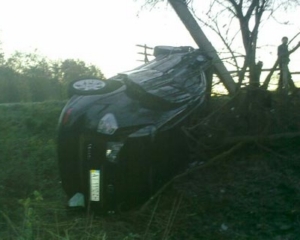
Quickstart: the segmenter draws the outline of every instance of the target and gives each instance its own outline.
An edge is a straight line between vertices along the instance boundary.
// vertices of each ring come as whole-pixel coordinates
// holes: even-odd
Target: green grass
[[[0,239],[13,238],[27,239],[29,223],[33,225],[33,219],[37,220],[36,212],[32,206],[35,205],[40,206],[45,202],[44,207],[50,209],[55,205],[59,206],[58,202],[62,202],[63,195],[59,186],[59,179],[57,169],[55,136],[56,138],[56,126],[59,113],[62,109],[63,103],[57,102],[51,102],[47,103],[0,105],[0,130],[1,134],[0,141],[0,188],[1,224]],[[36,196],[37,194],[43,197],[44,200]],[[25,238],[23,235],[24,230]]]
[[[0,105],[0,240],[17,239],[21,240],[42,239],[65,240],[74,239],[124,239],[128,240],[143,239],[203,239],[207,240],[222,239],[234,240],[263,239],[300,239],[300,143],[299,138],[287,139],[265,143],[251,143],[237,152],[209,166],[178,180],[142,211],[138,208],[129,212],[106,217],[98,217],[78,211],[66,210],[66,198],[61,188],[56,157],[56,128],[59,115],[65,103],[61,102],[44,102],[46,103]],[[204,162],[221,151],[212,147],[211,142],[207,140],[205,148],[198,142],[195,158]],[[216,122],[225,124],[226,116],[222,112],[213,119],[215,133],[223,134]],[[286,121],[289,125],[287,130],[299,131],[299,126],[291,121]],[[276,134],[281,122],[277,118],[267,126],[276,126]],[[214,130],[206,125],[204,130],[195,129],[202,135]],[[232,111],[226,111],[231,113],[227,120],[230,124],[234,122]],[[237,126],[241,133],[245,133],[241,121]],[[227,128],[234,132],[233,123]],[[214,138],[214,146],[219,146]],[[218,106],[224,103],[216,101]],[[300,109],[294,104],[295,109]],[[227,108],[232,109],[231,104]]]
[[[18,239],[22,240],[37,239],[124,239],[130,240],[136,238],[133,225],[125,221],[121,215],[104,218],[91,216],[79,211],[72,212],[66,209],[66,199],[61,187],[58,170],[56,151],[56,131],[58,119],[65,102],[45,102],[43,103],[33,103],[0,105],[0,197],[0,239]]]

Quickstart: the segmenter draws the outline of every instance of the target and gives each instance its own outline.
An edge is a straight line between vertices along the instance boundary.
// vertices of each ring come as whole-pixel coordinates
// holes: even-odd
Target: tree
[[[208,27],[218,35],[230,55],[231,60],[230,63],[236,66],[239,72],[238,81],[240,85],[244,79],[246,71],[249,70],[249,79],[250,85],[256,86],[259,81],[257,71],[258,66],[256,62],[257,44],[260,26],[263,21],[267,21],[271,17],[276,19],[276,13],[282,11],[287,11],[289,8],[298,6],[300,2],[299,0],[284,1],[285,0],[210,0],[206,6],[206,10],[199,14],[199,12],[195,11],[197,5],[198,9],[203,9],[204,1],[192,0],[175,0],[178,1],[184,1],[197,16],[198,20],[202,22],[204,26]],[[243,46],[243,50],[240,54],[233,50],[236,47],[237,37],[240,36],[240,41]],[[146,3],[154,5],[163,0],[146,0]],[[241,57],[242,61],[237,57]]]
[[[244,62],[241,69],[239,77],[239,84],[245,77],[245,73],[247,69],[249,69],[250,85],[256,85],[259,81],[257,73],[256,55],[257,49],[257,42],[259,33],[259,29],[261,24],[263,20],[266,20],[270,17],[276,17],[275,11],[283,10],[293,6],[297,6],[300,2],[297,0],[288,1],[270,0],[250,0],[246,1],[240,0],[227,0],[225,1],[215,0],[211,2],[211,6],[216,5],[222,10],[220,11],[225,11],[228,15],[229,19],[238,20],[242,41],[244,48]],[[216,20],[216,16],[210,16],[215,24],[216,28],[218,24]],[[228,46],[229,52],[233,52],[229,45]]]
[[[28,54],[24,60],[26,64],[23,69],[23,78],[27,80],[30,90],[32,98],[31,100],[36,102],[37,101],[42,101],[51,99],[56,98],[57,100],[57,95],[55,87],[58,84],[52,80],[52,74],[51,67],[49,61],[45,58],[35,54]]]
[[[2,43],[0,40],[0,65],[1,67],[4,63],[4,57],[5,57],[4,53],[2,49]]]
[[[20,74],[11,69],[1,65],[0,70],[0,103],[7,102],[17,102],[22,101],[19,86],[20,78]]]
[[[19,101],[42,101],[52,99],[59,99],[59,90],[58,82],[52,81],[52,73],[51,64],[47,58],[40,55],[36,51],[32,53],[23,53],[17,51],[9,57],[5,62],[4,67],[11,72],[10,79],[7,75],[5,81],[9,81],[11,87],[9,92],[16,92],[19,97]],[[10,102],[12,100],[6,99]]]
[[[3,59],[1,63],[1,53],[0,56],[0,102],[22,102],[37,101],[54,100],[52,99],[61,100],[67,98],[67,86],[72,81],[81,78],[100,78],[104,79],[104,76],[99,68],[93,65],[87,65],[84,61],[69,59],[61,61],[51,61],[45,57],[40,55],[36,51],[32,53],[24,53],[16,51],[7,59]]]

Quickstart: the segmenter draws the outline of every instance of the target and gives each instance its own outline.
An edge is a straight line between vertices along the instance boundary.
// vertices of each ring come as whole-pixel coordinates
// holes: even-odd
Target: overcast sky
[[[162,9],[153,11],[141,11],[141,5],[133,0],[55,0],[0,0],[0,39],[4,51],[9,54],[17,50],[19,51],[32,52],[35,48],[41,54],[53,59],[79,58],[87,62],[98,65],[107,77],[121,71],[127,70],[140,64],[137,60],[142,57],[136,53],[140,50],[134,45],[138,44],[159,45],[194,45],[193,41],[172,9],[166,10],[164,4]]]
[[[31,0],[0,0],[0,39],[4,52],[8,55],[15,51],[31,52],[37,49],[40,54],[52,59],[64,59],[69,58],[80,59],[99,66],[107,78],[119,72],[128,70],[141,64],[136,60],[143,57],[136,54],[139,50],[135,44],[146,44],[150,46],[161,45],[172,45],[177,46],[188,45],[197,47],[185,28],[170,6],[166,9],[166,3],[161,4],[159,9],[151,10],[141,10],[140,1],[128,0]],[[294,23],[292,31],[290,27],[278,27],[276,24],[262,30],[260,42],[273,46],[263,54],[276,55],[276,47],[280,42],[282,35],[286,35],[290,37],[300,30]],[[284,14],[282,18],[299,23],[299,11],[291,14]],[[294,58],[300,58],[300,50]],[[216,37],[211,42],[217,42]],[[258,55],[263,59],[265,56]]]

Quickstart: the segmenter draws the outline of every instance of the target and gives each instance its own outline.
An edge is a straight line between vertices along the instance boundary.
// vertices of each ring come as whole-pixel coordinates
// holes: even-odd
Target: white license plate
[[[90,201],[100,201],[100,170],[90,170]]]

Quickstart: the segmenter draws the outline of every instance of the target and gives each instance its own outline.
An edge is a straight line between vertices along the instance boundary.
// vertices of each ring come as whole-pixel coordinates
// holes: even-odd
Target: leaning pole
[[[236,84],[230,74],[221,60],[218,55],[215,49],[209,41],[199,25],[189,10],[185,1],[186,0],[168,0],[171,5],[180,19],[183,23],[189,32],[200,49],[204,51],[208,56],[212,58],[216,74],[224,85],[227,90],[228,90],[229,94],[234,94],[236,91]]]

